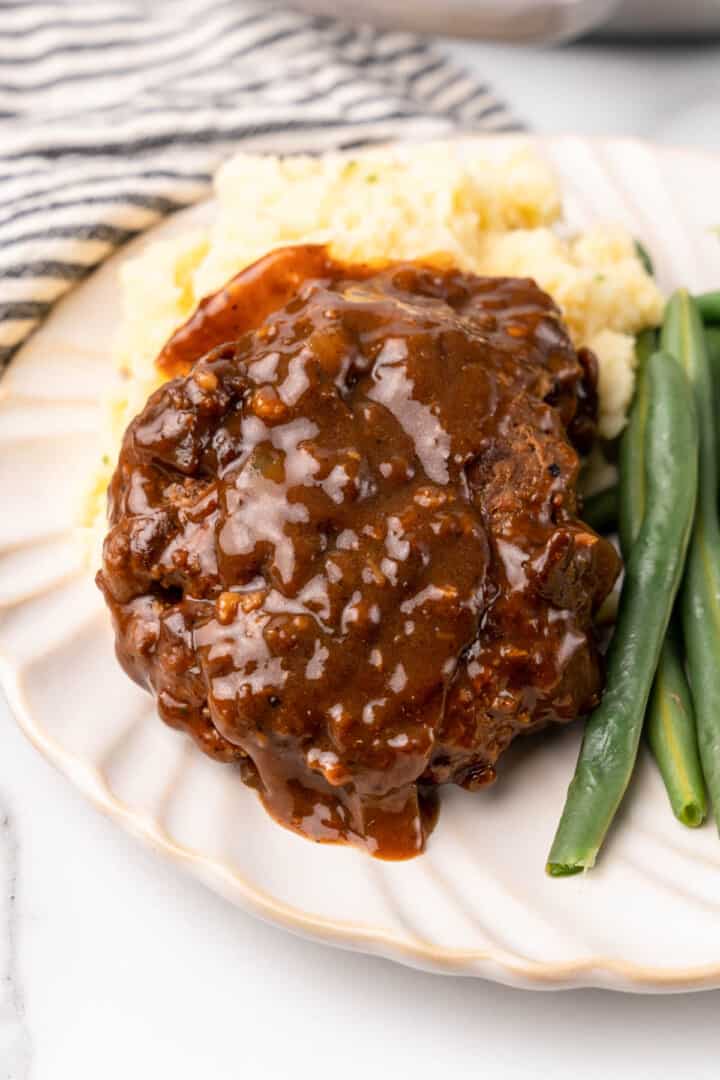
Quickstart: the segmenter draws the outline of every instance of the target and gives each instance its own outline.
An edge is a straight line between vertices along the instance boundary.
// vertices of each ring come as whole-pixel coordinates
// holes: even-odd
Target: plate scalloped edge
[[[11,667],[0,657],[0,680],[11,710],[21,728],[37,750],[80,789],[99,811],[118,821],[136,837],[180,865],[226,899],[258,917],[316,942],[369,953],[432,973],[482,977],[508,985],[528,989],[566,989],[580,987],[603,987],[637,992],[715,989],[720,982],[720,964],[711,964],[679,972],[623,963],[602,957],[556,965],[522,960],[502,951],[490,949],[475,952],[459,949],[442,949],[424,941],[407,942],[358,924],[310,917],[300,909],[283,904],[249,884],[232,866],[177,844],[153,822],[138,817],[111,792],[101,773],[79,763],[35,726],[22,698],[22,689]]]

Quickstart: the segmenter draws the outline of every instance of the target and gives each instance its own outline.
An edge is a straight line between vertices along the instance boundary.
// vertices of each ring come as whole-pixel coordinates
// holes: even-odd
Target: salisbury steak
[[[337,265],[322,248],[300,247],[270,256],[236,278],[171,339],[160,360],[178,375],[157,391],[127,431],[110,490],[110,523],[99,580],[114,617],[119,658],[132,677],[155,692],[162,719],[190,733],[207,754],[238,763],[278,820],[316,839],[359,841],[375,854],[399,858],[420,852],[431,822],[433,785],[452,781],[470,789],[494,779],[496,761],[515,735],[573,719],[597,704],[603,679],[591,621],[619,572],[614,548],[577,519],[578,444],[592,437],[595,373],[592,355],[575,352],[552,301],[529,280],[483,278],[411,263],[378,268]]]

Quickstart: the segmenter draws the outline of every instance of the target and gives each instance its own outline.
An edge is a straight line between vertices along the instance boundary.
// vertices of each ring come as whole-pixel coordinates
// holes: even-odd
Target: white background
[[[674,1074],[700,1080],[720,1075],[720,992],[658,998],[595,991],[537,993],[513,990],[476,981],[428,976],[381,961],[310,944],[250,919],[165,864],[99,816],[25,742],[0,703],[0,1080],[163,1080],[336,1076],[483,1077],[656,1078]],[[637,134],[666,141],[720,146],[720,46],[631,48],[614,45],[578,45],[550,52],[461,44],[450,49],[496,89],[529,125],[539,130]]]

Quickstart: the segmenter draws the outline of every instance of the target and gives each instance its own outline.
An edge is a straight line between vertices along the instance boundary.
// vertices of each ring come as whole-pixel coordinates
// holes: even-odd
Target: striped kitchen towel
[[[43,318],[57,298],[120,245],[167,214],[207,195],[213,170],[233,149],[312,152],[397,138],[433,137],[455,130],[511,130],[518,126],[485,86],[464,74],[419,36],[347,26],[327,18],[311,17],[264,0],[0,0],[0,369]]]

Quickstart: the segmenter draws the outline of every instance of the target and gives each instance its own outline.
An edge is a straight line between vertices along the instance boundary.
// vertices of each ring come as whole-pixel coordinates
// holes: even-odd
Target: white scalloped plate
[[[0,387],[0,660],[3,683],[13,710],[28,736],[97,806],[238,905],[270,921],[315,939],[378,954],[435,972],[476,975],[524,987],[602,986],[630,990],[672,990],[720,986],[720,841],[713,826],[690,832],[674,822],[654,767],[645,757],[596,871],[583,877],[553,881],[544,875],[544,861],[574,764],[580,731],[576,728],[515,748],[496,787],[472,796],[457,789],[443,792],[440,820],[423,857],[404,863],[381,863],[353,849],[310,844],[273,823],[231,768],[213,763],[155,717],[152,700],[131,684],[115,662],[109,621],[72,527],[77,494],[98,453],[101,395],[112,376],[108,345],[118,317],[117,275],[120,264],[149,240],[176,233],[211,212],[208,203],[173,217],[113,258],[61,303],[13,362]],[[709,288],[720,283],[720,239],[711,230],[719,224],[720,157],[621,140],[567,138],[539,140],[564,179],[571,223],[620,219],[651,249],[663,285]]]

